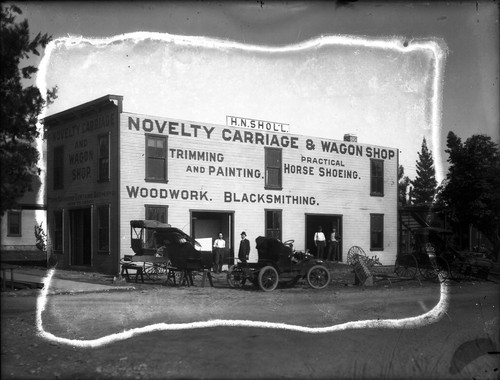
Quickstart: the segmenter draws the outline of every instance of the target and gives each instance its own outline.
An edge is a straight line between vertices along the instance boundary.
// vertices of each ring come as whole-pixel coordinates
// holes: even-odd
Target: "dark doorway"
[[[197,239],[212,238],[212,244],[218,236],[219,232],[222,232],[226,245],[227,253],[224,258],[224,264],[232,265],[234,262],[234,212],[220,211],[212,211],[208,212],[204,211],[191,211],[191,234],[193,238]]]
[[[70,227],[70,261],[71,265],[80,266],[91,266],[92,249],[91,220],[91,208],[86,208],[69,211]]]
[[[314,242],[314,235],[317,230],[319,226],[321,226],[324,234],[327,240],[328,240],[333,228],[335,228],[338,236],[342,238],[342,215],[334,214],[306,214],[306,240],[305,238],[306,245],[306,249],[309,249],[310,253],[316,256],[317,252]],[[342,239],[338,245],[339,261],[343,261],[342,250]],[[325,251],[328,249],[326,247]]]

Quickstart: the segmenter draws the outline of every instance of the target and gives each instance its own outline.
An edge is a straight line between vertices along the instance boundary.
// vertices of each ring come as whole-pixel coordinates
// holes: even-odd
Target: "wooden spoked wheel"
[[[349,250],[347,254],[347,264],[352,265],[354,265],[355,261],[355,257],[358,256],[366,257],[366,254],[362,248],[358,246],[352,246]]]
[[[227,279],[228,285],[232,288],[239,288],[243,287],[246,281],[246,279],[243,272],[241,268],[236,265],[232,265],[228,270],[227,275]]]
[[[165,277],[166,279],[167,273],[167,269],[165,265],[164,264],[156,263],[151,263],[145,262],[143,270],[147,278],[152,281],[157,281],[161,280]]]
[[[415,278],[418,270],[417,260],[412,254],[401,255],[401,256],[397,258],[395,268],[395,272],[397,276],[402,277],[408,278],[412,279]]]

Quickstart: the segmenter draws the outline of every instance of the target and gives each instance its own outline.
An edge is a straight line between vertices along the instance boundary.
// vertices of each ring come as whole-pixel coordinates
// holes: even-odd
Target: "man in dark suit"
[[[250,246],[250,242],[246,239],[246,233],[242,231],[241,236],[241,240],[238,255],[238,259],[244,264],[246,264],[248,259],[249,259]]]

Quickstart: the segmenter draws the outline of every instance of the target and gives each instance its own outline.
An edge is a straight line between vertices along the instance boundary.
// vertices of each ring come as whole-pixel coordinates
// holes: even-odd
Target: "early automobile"
[[[230,267],[227,276],[227,280],[230,287],[237,288],[244,286],[247,280],[253,284],[258,286],[264,291],[273,291],[277,286],[279,282],[292,286],[296,284],[299,280],[305,278],[309,286],[315,289],[321,289],[326,287],[330,282],[330,273],[322,260],[316,259],[308,253],[293,251],[293,240],[282,242],[274,238],[268,238],[260,236],[256,240],[256,247],[258,251],[258,263],[239,263]]]

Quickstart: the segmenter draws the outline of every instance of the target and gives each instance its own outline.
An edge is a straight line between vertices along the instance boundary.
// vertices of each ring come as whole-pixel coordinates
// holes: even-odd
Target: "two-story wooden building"
[[[120,257],[133,253],[130,247],[130,219],[153,219],[171,224],[198,239],[216,238],[219,231],[223,233],[232,257],[237,256],[241,230],[246,232],[251,243],[250,261],[257,261],[255,238],[264,235],[286,240],[293,239],[295,249],[315,251],[313,235],[320,224],[326,236],[333,227],[342,237],[340,246],[344,261],[347,250],[354,245],[362,247],[369,256],[377,255],[382,263],[393,264],[397,251],[397,195],[398,149],[358,143],[352,137],[345,141],[291,134],[277,123],[247,122],[232,117],[223,125],[123,112],[121,96],[109,95],[45,118],[45,136],[47,143],[47,211],[50,253],[57,255],[59,266],[89,267],[93,270],[110,273],[118,272]],[[341,134],[343,126],[324,126]],[[299,131],[302,126],[292,126]]]

